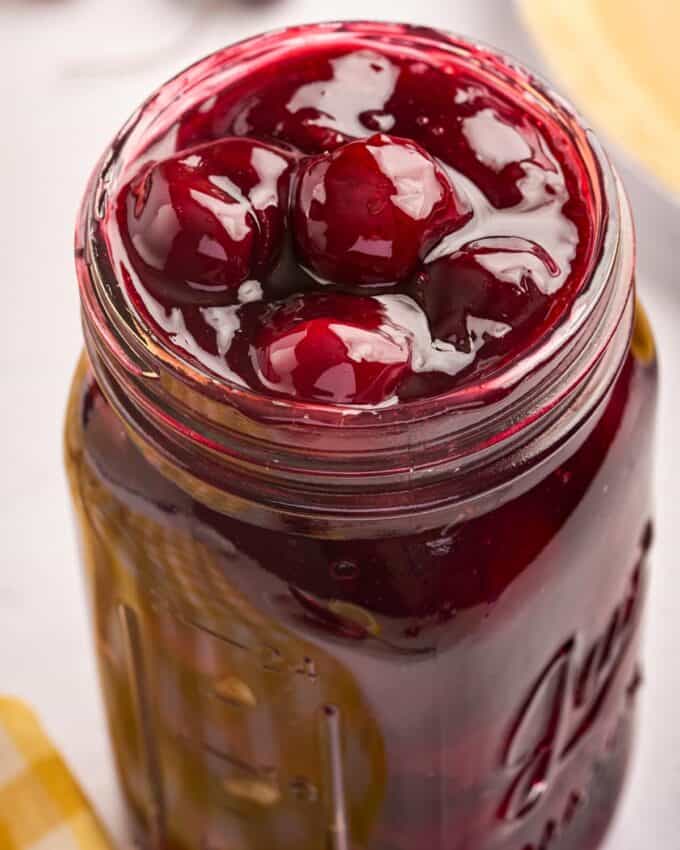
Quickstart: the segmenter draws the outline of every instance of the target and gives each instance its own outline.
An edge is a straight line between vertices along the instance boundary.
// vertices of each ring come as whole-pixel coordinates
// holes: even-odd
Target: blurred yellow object
[[[46,736],[34,715],[23,703],[13,699],[0,697],[0,850],[110,850],[110,845],[89,804],[61,757]]]
[[[525,22],[544,52],[547,61],[589,118],[651,170],[654,175],[676,193],[680,192],[680,95],[678,84],[680,77],[680,3],[663,0],[521,0]]]

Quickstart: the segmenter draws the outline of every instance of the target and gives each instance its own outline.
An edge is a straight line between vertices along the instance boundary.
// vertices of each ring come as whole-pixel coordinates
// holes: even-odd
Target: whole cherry
[[[536,245],[514,238],[497,238],[471,243],[424,266],[415,279],[414,296],[427,314],[433,338],[450,342],[464,350],[470,347],[471,321],[482,320],[506,324],[511,332],[501,338],[489,337],[487,344],[497,354],[517,343],[517,334],[528,335],[540,328],[550,307],[550,299],[546,292],[555,270],[551,258]],[[485,351],[478,353],[479,361],[483,360]]]
[[[409,374],[412,345],[409,332],[390,321],[379,301],[367,296],[313,293],[294,297],[285,302],[272,305],[263,319],[251,350],[251,355],[256,372],[262,384],[270,390],[301,400],[357,404],[378,404],[395,394],[401,380]]]
[[[443,170],[425,150],[413,142],[381,134],[344,144],[333,151],[304,161],[297,176],[292,201],[292,214],[296,246],[301,263],[322,281],[348,286],[366,286],[392,284],[407,278],[428,250],[446,234],[461,226],[471,214]]]
[[[131,262],[154,296],[164,303],[215,305],[235,302],[240,284],[249,279],[267,280],[279,256],[286,228],[285,219],[292,156],[286,152],[251,139],[231,138],[199,146],[147,167],[123,189],[117,200],[117,217],[119,230]]]

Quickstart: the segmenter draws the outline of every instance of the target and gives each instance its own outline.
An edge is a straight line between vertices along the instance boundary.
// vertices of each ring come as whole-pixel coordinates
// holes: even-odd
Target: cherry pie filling
[[[92,373],[80,373],[69,422],[69,465],[89,560],[95,625],[113,738],[125,791],[145,847],[159,834],[169,848],[316,850],[327,842],[354,850],[596,850],[624,778],[633,699],[638,685],[637,632],[652,534],[649,513],[650,437],[654,404],[653,343],[638,319],[636,337],[600,414],[583,441],[556,466],[542,465],[531,487],[515,485],[467,515],[455,504],[436,527],[417,526],[418,492],[398,534],[376,522],[372,535],[316,534],[313,506],[286,525],[256,524],[173,481],[140,452]],[[173,125],[122,165],[102,221],[106,248],[129,305],[161,346],[224,383],[284,402],[379,410],[482,385],[524,359],[564,321],[588,284],[599,248],[592,188],[570,132],[534,99],[479,72],[465,56],[374,37],[370,47],[348,31],[346,39],[305,38],[275,61],[261,61],[200,102],[187,104]],[[334,783],[323,771],[318,724],[331,707],[341,717],[348,836],[338,836],[326,804]],[[147,716],[142,717],[127,645],[139,634],[146,657]],[[159,777],[148,775],[149,753],[157,759]],[[149,737],[140,751],[136,729]]]
[[[521,98],[474,77],[452,57],[447,68],[388,51],[317,46],[234,82],[209,100],[187,110],[158,149],[176,148],[165,158],[148,154],[129,167],[108,219],[108,240],[117,251],[128,297],[163,342],[225,380],[263,393],[306,402],[380,406],[434,395],[482,380],[523,355],[558,324],[582,287],[595,250],[589,183],[565,130]]]

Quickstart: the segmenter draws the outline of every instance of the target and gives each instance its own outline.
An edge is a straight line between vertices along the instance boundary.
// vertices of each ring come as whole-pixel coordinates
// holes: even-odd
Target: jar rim
[[[609,284],[618,266],[629,265],[632,282],[633,248],[622,256],[620,235],[630,216],[620,184],[599,142],[577,111],[544,80],[504,53],[482,44],[450,33],[403,24],[348,21],[296,26],[255,36],[219,50],[186,69],[152,94],[122,129],[95,169],[82,205],[76,239],[76,252],[87,344],[91,357],[126,387],[123,396],[171,429],[216,454],[239,455],[233,437],[245,438],[254,464],[281,448],[280,471],[307,472],[316,464],[318,474],[352,476],[445,465],[505,441],[542,419],[565,395],[564,371],[568,370],[575,388],[601,358],[611,336],[605,325],[615,328],[622,318],[631,288],[618,292]],[[358,44],[392,43],[416,51],[433,48],[469,62],[498,84],[504,83],[549,112],[570,133],[576,154],[581,158],[599,204],[595,239],[585,284],[558,325],[518,359],[478,383],[455,387],[445,393],[375,409],[359,405],[310,402],[267,395],[223,380],[159,342],[125,304],[98,231],[117,172],[149,144],[149,131],[163,114],[167,120],[180,101],[184,112],[188,90],[197,105],[221,85],[224,74],[283,45],[288,50],[312,37],[319,39],[349,39]],[[588,339],[588,358],[577,342],[597,328],[599,345]],[[365,437],[370,460],[356,453],[357,430]],[[252,423],[280,423],[281,429],[267,435]],[[335,435],[321,451],[319,443],[321,433]],[[486,411],[481,425],[477,411]],[[454,437],[458,451],[450,451]]]

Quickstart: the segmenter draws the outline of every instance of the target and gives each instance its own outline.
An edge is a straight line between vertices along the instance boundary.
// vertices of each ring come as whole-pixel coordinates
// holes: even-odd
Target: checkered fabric
[[[45,734],[35,716],[27,706],[17,700],[0,696],[0,850],[112,850],[110,845],[88,802],[63,760]]]

